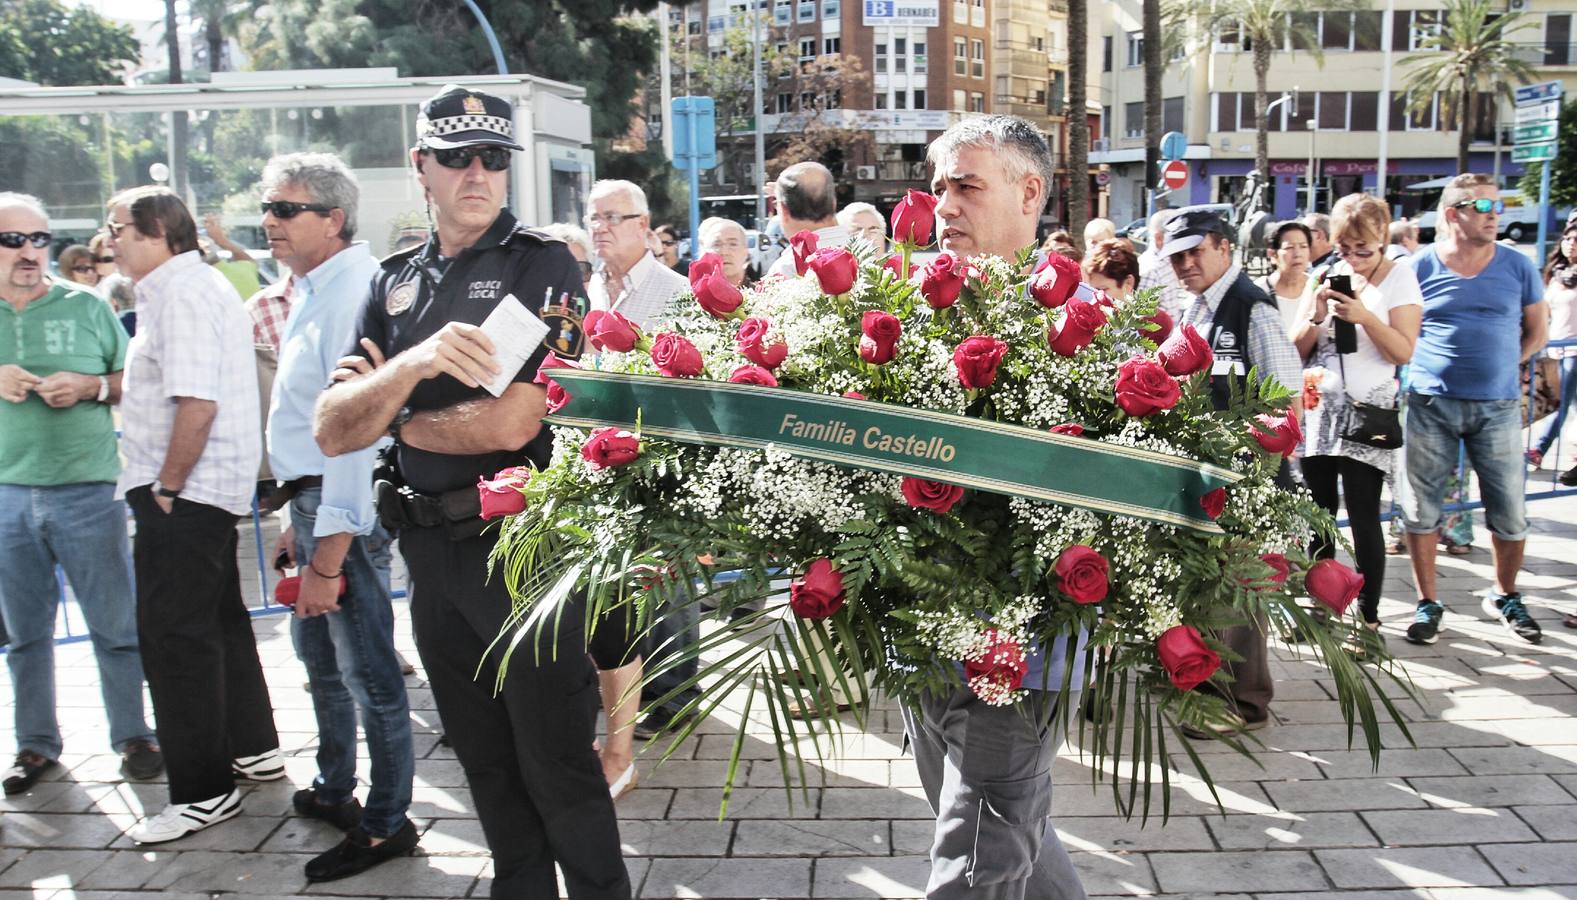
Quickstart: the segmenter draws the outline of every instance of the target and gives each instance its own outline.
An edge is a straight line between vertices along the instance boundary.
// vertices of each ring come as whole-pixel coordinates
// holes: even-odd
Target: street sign
[[[1095,176],[1095,181],[1098,186],[1105,186],[1109,184],[1111,180],[1111,174],[1107,171],[1098,171]]]
[[[1514,163],[1536,162],[1552,160],[1557,157],[1558,141],[1549,141],[1544,143],[1518,145],[1513,147],[1511,158]]]
[[[1167,188],[1175,190],[1181,188],[1187,183],[1189,176],[1188,165],[1180,160],[1172,160],[1163,167],[1162,176],[1163,183]]]
[[[1515,125],[1521,125],[1544,121],[1556,121],[1559,117],[1560,102],[1554,100],[1529,105],[1519,105],[1515,110]]]
[[[1547,101],[1561,98],[1563,91],[1563,83],[1559,81],[1550,81],[1541,83],[1517,87],[1515,91],[1515,103],[1519,106]]]
[[[683,96],[673,98],[670,126],[673,130],[673,143],[674,163],[677,168],[687,169],[693,166],[704,169],[716,167],[716,140],[715,105],[712,98]]]
[[[938,0],[864,0],[862,24],[867,26],[878,25],[936,27],[940,24],[939,4]]]
[[[1160,154],[1162,159],[1168,161],[1181,159],[1186,155],[1187,141],[1183,133],[1172,131],[1163,135],[1160,145]]]
[[[1537,143],[1556,139],[1558,132],[1558,123],[1553,121],[1547,121],[1516,126],[1513,130],[1513,143],[1518,144]]]

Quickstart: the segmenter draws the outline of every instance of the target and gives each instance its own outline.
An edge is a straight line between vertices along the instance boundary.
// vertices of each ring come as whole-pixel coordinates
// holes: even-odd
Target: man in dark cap
[[[1210,344],[1214,357],[1211,378],[1212,400],[1217,408],[1225,408],[1233,382],[1242,391],[1248,370],[1256,367],[1262,378],[1274,378],[1292,393],[1293,414],[1300,414],[1301,363],[1274,302],[1254,284],[1234,257],[1228,224],[1209,209],[1185,208],[1167,223],[1160,255],[1169,262],[1187,296],[1179,325],[1192,324]],[[1229,666],[1232,681],[1229,700],[1238,717],[1226,733],[1255,730],[1267,725],[1273,692],[1265,633],[1258,623],[1227,628],[1219,636],[1243,660]],[[1290,476],[1284,463],[1281,479],[1290,484]],[[1185,727],[1190,736],[1203,737],[1201,733]]]
[[[546,466],[552,438],[540,421],[546,413],[545,391],[532,380],[549,350],[539,343],[518,371],[502,372],[498,347],[479,326],[502,303],[518,303],[548,325],[559,357],[580,356],[584,302],[578,266],[563,242],[522,226],[503,207],[514,141],[511,104],[488,94],[448,85],[422,107],[410,159],[430,202],[435,231],[425,244],[383,259],[351,348],[364,372],[326,390],[316,410],[315,437],[328,456],[355,451],[392,435],[395,472],[379,489],[379,517],[400,528],[400,545],[409,569],[413,631],[448,736],[466,773],[478,815],[494,859],[494,898],[556,897],[555,864],[562,870],[570,898],[629,898],[631,887],[622,859],[614,809],[593,742],[598,702],[595,671],[585,653],[580,613],[567,613],[556,635],[541,635],[544,653],[534,655],[529,637],[500,681],[501,649],[491,646],[511,615],[511,599],[501,576],[488,577],[488,558],[497,536],[482,533],[476,481],[517,465]]]

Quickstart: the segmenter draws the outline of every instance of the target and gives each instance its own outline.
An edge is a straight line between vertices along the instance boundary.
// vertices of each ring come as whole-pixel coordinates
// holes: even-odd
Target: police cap
[[[525,149],[514,139],[511,103],[499,97],[451,84],[445,86],[422,105],[417,121],[417,145],[424,149],[452,149],[475,145],[495,145],[517,150]]]

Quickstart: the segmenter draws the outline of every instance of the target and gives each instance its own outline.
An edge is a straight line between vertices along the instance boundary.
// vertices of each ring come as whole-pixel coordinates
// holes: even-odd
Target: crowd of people
[[[140,845],[172,842],[241,814],[244,782],[284,779],[286,772],[237,565],[237,524],[257,496],[288,522],[273,552],[294,603],[290,637],[306,672],[318,724],[317,776],[293,795],[294,811],[341,828],[345,838],[305,864],[310,882],[343,879],[411,851],[421,839],[409,815],[415,764],[403,660],[394,649],[390,567],[394,537],[408,566],[411,626],[446,734],[464,770],[494,864],[493,897],[557,897],[555,866],[573,898],[629,898],[613,801],[638,785],[635,744],[693,716],[693,662],[647,680],[646,665],[697,640],[701,624],[691,603],[658,610],[651,635],[602,626],[587,640],[579,615],[555,623],[557,643],[588,650],[517,657],[504,678],[497,638],[513,614],[504,579],[490,579],[476,481],[517,465],[544,466],[552,451],[538,369],[550,353],[570,361],[591,354],[581,322],[591,309],[615,310],[648,331],[691,289],[671,226],[653,227],[644,190],[627,180],[596,183],[584,222],[528,227],[503,208],[515,139],[506,100],[450,86],[423,104],[409,160],[428,199],[432,229],[380,261],[357,236],[358,183],[333,154],[280,155],[262,173],[260,211],[272,254],[290,273],[269,286],[212,219],[205,232],[233,265],[217,265],[185,203],[164,187],[131,188],[110,199],[103,233],[59,255],[59,279],[48,276],[49,212],[32,196],[0,196],[0,396],[0,614],[10,645],[18,751],[3,790],[23,794],[57,765],[64,746],[54,707],[53,634],[60,565],[81,606],[100,670],[111,743],[131,780],[168,775],[169,804],[128,832]],[[1380,501],[1387,482],[1400,500],[1418,596],[1408,641],[1436,641],[1444,612],[1433,563],[1459,443],[1480,482],[1496,573],[1483,610],[1525,641],[1542,635],[1516,587],[1525,537],[1524,466],[1549,452],[1577,386],[1577,354],[1562,354],[1562,404],[1524,456],[1518,371],[1551,337],[1577,337],[1577,221],[1569,223],[1543,276],[1519,252],[1495,243],[1499,194],[1492,178],[1464,173],[1444,189],[1437,242],[1422,247],[1376,197],[1351,194],[1329,212],[1271,230],[1271,275],[1250,278],[1228,223],[1204,207],[1155,214],[1143,253],[1099,219],[1081,237],[1055,232],[1038,252],[1074,255],[1089,283],[1119,302],[1154,287],[1167,318],[1205,334],[1214,354],[1210,395],[1219,406],[1256,371],[1289,387],[1306,441],[1278,478],[1289,489],[1301,480],[1328,511],[1345,506],[1365,587],[1359,613],[1375,635],[1386,554]],[[905,710],[905,727],[935,820],[929,897],[1086,896],[1050,821],[1052,761],[1062,740],[1058,707],[1079,697],[1034,690],[1020,709],[988,706],[963,687]],[[941,253],[1011,257],[1033,243],[1054,172],[1045,138],[1027,121],[997,115],[961,121],[929,147]],[[784,233],[887,251],[884,217],[867,203],[837,208],[834,174],[813,161],[785,168],[773,188]],[[1229,732],[1265,727],[1274,693],[1263,622],[1222,632],[1232,652]],[[517,372],[504,372],[484,320],[517,297],[548,332]],[[735,222],[713,217],[692,238],[736,287],[753,281],[748,233]],[[357,797],[357,720],[372,764],[364,805]],[[1365,430],[1388,417],[1404,433],[1400,450]],[[1005,785],[1022,786],[1011,816],[995,809]],[[758,277],[794,277],[787,253]],[[1051,646],[1035,664],[1056,669],[1069,654]],[[977,852],[983,824],[993,836],[990,854]],[[142,707],[147,682],[155,726]]]

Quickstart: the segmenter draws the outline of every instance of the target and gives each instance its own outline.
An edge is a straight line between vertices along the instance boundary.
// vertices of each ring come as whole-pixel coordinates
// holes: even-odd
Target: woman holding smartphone
[[[1378,606],[1385,566],[1385,539],[1379,517],[1382,486],[1394,472],[1397,450],[1379,448],[1343,437],[1353,419],[1353,401],[1393,410],[1399,401],[1395,367],[1409,362],[1420,330],[1423,297],[1412,270],[1385,257],[1390,216],[1384,201],[1365,194],[1351,194],[1338,201],[1331,214],[1333,242],[1340,251],[1340,261],[1327,270],[1326,283],[1306,296],[1292,339],[1318,381],[1318,398],[1305,409],[1303,473],[1317,503],[1335,516],[1339,497],[1347,509],[1358,571],[1365,577],[1359,608],[1368,629],[1379,629]],[[1310,552],[1318,558],[1333,558],[1336,548],[1330,543],[1317,543]]]

